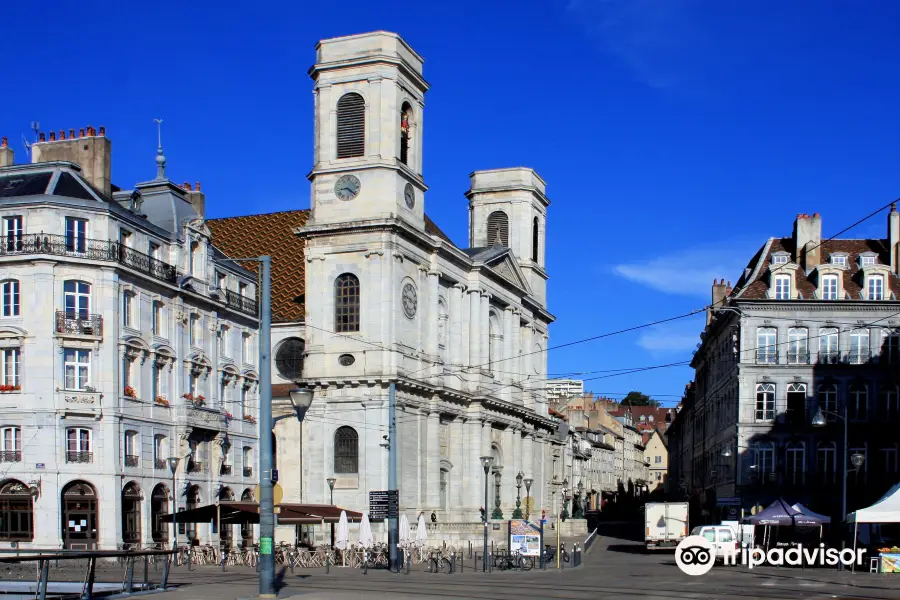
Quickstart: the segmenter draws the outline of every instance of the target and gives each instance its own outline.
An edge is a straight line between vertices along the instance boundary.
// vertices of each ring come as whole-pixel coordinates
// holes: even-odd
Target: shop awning
[[[257,502],[234,501],[222,501],[217,503],[178,512],[176,516],[177,523],[209,523],[220,519],[221,524],[259,524],[259,506]],[[317,524],[338,522],[342,510],[346,511],[349,522],[360,522],[362,513],[331,505],[295,504],[283,503],[275,507],[278,524]],[[167,523],[172,522],[172,514],[160,516],[161,521]]]

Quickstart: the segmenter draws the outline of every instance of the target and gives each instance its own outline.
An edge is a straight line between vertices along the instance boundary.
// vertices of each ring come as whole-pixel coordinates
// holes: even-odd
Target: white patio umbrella
[[[374,539],[367,513],[363,513],[359,528],[359,545],[364,548],[371,548],[374,544]]]
[[[347,548],[349,543],[349,526],[346,511],[342,510],[340,516],[337,529],[336,536],[335,546],[339,549],[343,551]],[[346,562],[344,558],[342,562]]]
[[[427,530],[425,518],[424,513],[421,513],[418,520],[416,536],[416,544],[421,547],[425,547],[427,540]]]
[[[398,546],[401,548],[407,548],[410,543],[410,528],[408,519],[406,515],[402,514],[399,521],[399,542]]]

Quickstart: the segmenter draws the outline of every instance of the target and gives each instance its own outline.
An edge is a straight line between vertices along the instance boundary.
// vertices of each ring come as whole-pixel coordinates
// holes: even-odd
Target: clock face
[[[415,204],[415,195],[414,190],[411,184],[407,183],[404,190],[404,197],[406,205],[410,210],[414,208]]]
[[[337,197],[342,200],[351,200],[357,196],[361,188],[361,184],[358,178],[353,175],[343,175],[335,182],[334,191]]]
[[[417,294],[415,288],[411,283],[407,283],[404,287],[402,293],[402,297],[403,309],[406,316],[411,319],[415,316],[417,308]]]

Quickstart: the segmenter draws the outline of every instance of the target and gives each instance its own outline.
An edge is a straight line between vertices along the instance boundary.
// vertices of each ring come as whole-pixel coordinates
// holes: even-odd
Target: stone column
[[[476,289],[468,289],[470,304],[470,320],[468,329],[469,333],[470,348],[468,366],[474,368],[480,364],[482,335],[481,331],[483,324],[480,313],[481,309],[481,299],[480,290]]]
[[[463,357],[468,355],[468,346],[464,344],[463,338],[466,334],[466,329],[463,324],[464,323],[463,314],[462,297],[464,286],[460,284],[454,284],[450,291],[449,310],[450,320],[448,330],[446,334],[449,351],[448,355],[451,364],[454,369],[465,362]],[[465,342],[468,341],[466,337]]]
[[[489,341],[490,331],[489,316],[490,296],[487,292],[483,292],[481,296],[481,305],[480,314],[482,326],[481,331],[481,357],[478,364],[482,370],[487,370],[490,359],[489,353],[490,349],[490,345]]]
[[[501,482],[501,507],[503,511],[504,517],[509,518],[515,506],[515,498],[516,492],[515,483],[515,478],[519,470],[519,464],[520,458],[517,454],[517,447],[515,438],[519,435],[514,426],[509,426],[503,431],[502,438],[502,444],[504,459],[504,465],[503,476]]]
[[[516,372],[512,376],[512,381],[513,385],[510,390],[510,400],[524,406],[525,400],[521,391],[523,381],[528,374],[522,367],[522,361],[520,356],[522,352],[521,335],[521,312],[517,309],[513,309],[512,314],[512,322],[511,333],[512,337],[511,348],[511,358],[508,362],[511,368],[507,370]]]
[[[391,141],[381,134],[382,116],[382,105],[391,106],[391,94],[394,93],[396,82],[390,79],[385,79],[379,76],[368,79],[374,89],[367,107],[367,113],[372,116],[365,119],[367,148],[365,148],[365,156],[387,158],[396,156]]]
[[[427,432],[425,441],[426,447],[425,465],[426,473],[424,480],[425,493],[423,495],[426,509],[435,510],[439,508],[440,504],[439,500],[440,486],[439,476],[440,472],[440,418],[435,406],[427,416],[426,430]]]
[[[502,361],[498,367],[503,385],[501,396],[504,400],[512,401],[512,383],[518,376],[513,374],[516,370],[514,366],[515,364],[513,350],[514,311],[512,307],[508,307],[504,309],[503,338],[503,350]]]
[[[449,454],[448,459],[452,465],[448,478],[447,484],[449,488],[449,499],[448,514],[443,517],[447,520],[460,520],[462,510],[467,502],[465,477],[468,467],[467,455],[468,445],[465,433],[464,421],[462,417],[457,417],[449,425]]]
[[[520,331],[523,335],[522,348],[521,372],[523,373],[523,403],[526,408],[533,408],[534,404],[533,394],[533,390],[536,385],[543,385],[544,382],[535,382],[536,376],[532,365],[534,360],[536,360],[538,355],[534,354],[534,328],[532,324],[529,324]]]
[[[439,283],[440,273],[437,271],[427,271],[428,298],[428,315],[427,352],[432,360],[437,360],[439,357]],[[435,364],[431,370],[436,373],[440,373],[440,368]]]
[[[535,489],[539,479],[533,467],[533,433],[526,429],[522,442],[522,471],[524,474],[524,478],[532,478],[533,481],[530,493],[534,498],[535,494]],[[523,487],[523,512],[524,510],[524,498],[528,496],[528,492]],[[533,508],[539,508],[535,501]],[[532,510],[532,515],[534,514],[534,510]]]
[[[466,462],[463,466],[463,473],[466,480],[466,508],[470,510],[471,519],[478,520],[478,508],[484,505],[483,478],[483,471],[480,460],[482,455],[481,448],[482,442],[481,438],[482,422],[476,415],[466,419],[465,426],[467,445]]]

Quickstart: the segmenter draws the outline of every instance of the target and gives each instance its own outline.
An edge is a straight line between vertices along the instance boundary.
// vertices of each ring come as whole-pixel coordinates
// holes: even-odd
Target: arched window
[[[365,102],[362,96],[356,93],[348,93],[341,97],[337,104],[337,159],[363,156],[365,139]]]
[[[490,371],[501,362],[501,351],[503,344],[503,331],[499,320],[495,314],[491,314],[489,318],[488,370]]]
[[[880,399],[879,403],[881,406],[883,418],[889,421],[896,420],[900,414],[900,397],[898,397],[898,385],[886,384],[881,386],[879,391]]]
[[[839,330],[836,328],[823,328],[819,330],[819,355],[818,362],[824,364],[837,364],[840,358],[839,351]]]
[[[63,488],[61,497],[62,501],[62,531],[64,548],[69,549],[90,550],[96,547],[99,529],[98,525],[99,513],[96,490],[90,483],[80,480],[76,480],[71,482]]]
[[[807,387],[805,383],[792,382],[788,385],[786,397],[787,411],[788,420],[797,424],[805,424],[807,420],[806,417],[806,409]]]
[[[756,402],[755,419],[758,421],[769,421],[774,420],[775,412],[775,385],[771,383],[765,383],[756,385]]]
[[[865,383],[854,383],[849,387],[848,402],[848,418],[852,420],[866,420],[867,416],[867,404],[868,392]]]
[[[90,284],[82,281],[69,280],[64,282],[64,306],[67,319],[87,319],[90,312],[90,300],[91,288]]]
[[[139,544],[141,540],[141,494],[139,486],[134,482],[129,482],[124,487],[122,493],[122,530],[123,542],[127,548],[133,548],[135,544]]]
[[[507,214],[502,211],[494,211],[488,216],[487,225],[487,245],[492,246],[498,245],[508,247],[509,245],[509,222]]]
[[[786,482],[790,484],[800,484],[805,483],[805,445],[801,442],[789,442],[786,447],[786,457],[785,468]]]
[[[240,532],[241,534],[241,546],[245,548],[249,547],[253,545],[253,528],[252,524],[246,523],[242,523]],[[245,489],[241,496],[241,501],[248,502],[254,502],[253,492],[249,489]]]
[[[447,338],[447,335],[449,323],[449,317],[446,303],[441,296],[438,303],[438,340],[439,352],[444,362],[447,363],[449,358],[447,350],[449,346]]]
[[[855,329],[850,332],[850,343],[849,362],[852,364],[864,364],[868,362],[870,357],[870,333],[869,329],[863,328]]]
[[[532,240],[532,262],[538,262],[539,258],[539,221],[537,217],[533,217]]]
[[[169,529],[167,524],[162,522],[162,517],[169,514],[169,490],[165,484],[159,483],[154,488],[151,497],[151,514],[152,538],[154,542],[161,543],[169,542]]]
[[[808,337],[809,339],[808,329],[804,327],[791,327],[788,331],[788,364],[808,364],[809,360],[808,345]]]
[[[285,340],[280,344],[275,354],[275,364],[277,372],[283,379],[296,380],[300,378],[302,372],[303,358],[305,350],[305,341],[299,338],[293,337]]]
[[[411,140],[410,122],[412,114],[411,106],[404,101],[400,115],[400,161],[404,164],[408,164],[409,152],[409,148]]]
[[[0,487],[0,540],[29,541],[33,539],[33,500],[28,487],[18,480],[7,480]]]
[[[819,480],[823,483],[834,483],[836,476],[836,447],[835,442],[820,442],[817,447],[817,462],[816,469]]]
[[[360,328],[360,285],[359,280],[354,274],[346,273],[339,276],[335,282],[335,332],[358,332]]]
[[[346,426],[342,426],[335,431],[334,440],[334,473],[339,474],[354,474],[358,473],[358,434],[352,427]]]
[[[449,508],[449,469],[445,468],[441,468],[440,471],[439,487],[440,495],[439,499],[440,505],[440,509],[446,512]]]

